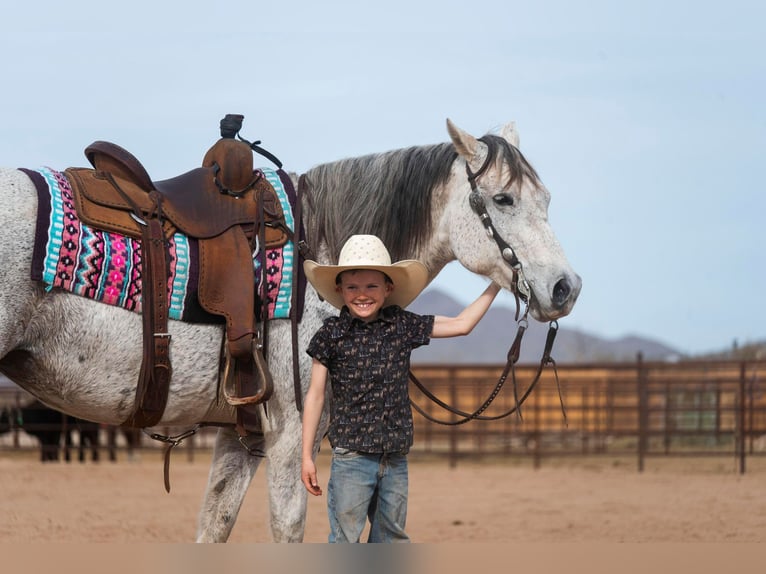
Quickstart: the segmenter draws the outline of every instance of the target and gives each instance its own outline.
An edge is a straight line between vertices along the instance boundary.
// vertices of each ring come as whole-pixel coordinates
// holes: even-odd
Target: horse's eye
[[[514,200],[512,196],[508,194],[498,194],[493,197],[494,203],[499,206],[511,206],[514,204]]]

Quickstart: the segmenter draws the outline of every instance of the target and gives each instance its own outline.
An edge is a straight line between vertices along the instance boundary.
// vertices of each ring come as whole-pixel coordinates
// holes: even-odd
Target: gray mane
[[[379,236],[390,252],[393,261],[412,258],[432,234],[432,197],[434,189],[447,183],[457,154],[452,142],[428,146],[419,146],[336,161],[314,167],[301,177],[301,191],[305,193],[313,216],[303,219],[310,222],[306,230],[308,245],[317,257],[316,248],[325,241],[332,262],[336,262],[342,245],[353,234],[371,234]],[[510,185],[519,178],[527,177],[537,182],[537,175],[518,150],[501,137],[487,134],[480,140],[487,145],[491,161],[501,155],[510,168]]]

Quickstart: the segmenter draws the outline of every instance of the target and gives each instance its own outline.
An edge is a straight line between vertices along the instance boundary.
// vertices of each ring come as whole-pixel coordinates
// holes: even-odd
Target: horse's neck
[[[454,186],[454,175],[445,185],[436,187],[433,192],[431,209],[432,213],[432,232],[421,248],[418,253],[414,254],[414,258],[426,265],[429,270],[429,281],[433,280],[444,267],[449,263],[456,260],[456,256],[450,244],[450,224],[449,212],[453,199],[459,191]]]
[[[317,234],[316,227],[320,226],[326,232],[333,232],[327,229],[333,225],[324,225],[318,220],[327,215],[320,207],[322,201],[338,201],[337,190],[353,190],[355,186],[370,189],[380,184],[380,178],[375,176],[380,167],[374,168],[369,165],[369,157],[363,157],[315,167],[316,173],[308,172],[307,176],[309,181],[314,180],[307,194],[301,196],[302,216],[305,228],[309,234],[308,241],[316,241]],[[416,259],[427,265],[431,273],[431,280],[447,263],[457,259],[450,245],[449,212],[451,202],[460,189],[456,189],[456,168],[453,164],[451,175],[445,183],[437,184],[430,192],[429,206],[425,207],[429,212],[430,226],[420,226],[420,230],[430,229],[430,236],[421,241],[415,252],[404,253],[400,258]],[[309,244],[310,253],[309,258],[325,263],[333,263],[333,257],[328,246],[323,243],[318,245]],[[363,207],[374,213],[392,208],[387,205],[375,205],[367,204]],[[359,169],[366,181],[349,181],[351,174],[359,175]],[[300,178],[291,173],[296,188],[301,192]],[[396,158],[396,151],[386,154],[375,154],[381,157]],[[374,203],[376,195],[370,195],[369,200]],[[342,233],[338,230],[344,225],[340,223],[334,232]],[[336,194],[330,193],[326,188],[332,188]],[[366,162],[360,168],[357,162]],[[343,238],[333,237],[336,242]],[[408,150],[398,150],[402,154]],[[424,181],[420,185],[430,185]],[[390,165],[385,169],[394,169]],[[342,219],[341,213],[336,216]],[[350,230],[354,233],[362,231]]]

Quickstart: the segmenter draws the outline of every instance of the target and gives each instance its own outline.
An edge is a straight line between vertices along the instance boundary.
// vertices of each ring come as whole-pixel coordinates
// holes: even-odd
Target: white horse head
[[[581,289],[581,278],[572,270],[548,221],[549,192],[540,181],[535,171],[518,150],[519,137],[513,122],[503,127],[499,136],[488,135],[478,139],[447,120],[447,129],[459,157],[452,167],[452,176],[443,191],[447,205],[435,237],[449,237],[450,253],[442,253],[443,258],[455,257],[469,270],[491,278],[506,289],[513,289],[513,268],[502,256],[496,239],[488,233],[482,220],[469,206],[470,184],[466,169],[477,175],[476,186],[498,238],[512,248],[531,291],[530,312],[537,319],[543,321],[557,319],[571,312]]]

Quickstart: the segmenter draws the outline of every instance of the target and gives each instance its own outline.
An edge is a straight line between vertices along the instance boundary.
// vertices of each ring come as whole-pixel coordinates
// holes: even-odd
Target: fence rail
[[[660,456],[735,456],[740,473],[745,473],[747,456],[766,455],[766,361],[647,363],[639,359],[634,363],[575,365],[558,366],[557,372],[548,368],[517,414],[493,421],[474,421],[458,426],[441,426],[416,415],[416,440],[414,452],[446,454],[454,466],[461,457],[496,455],[532,457],[538,466],[545,457],[571,455],[636,455],[638,471],[644,470],[646,458]],[[422,365],[412,370],[417,378],[443,401],[464,411],[472,412],[492,390],[503,367],[460,365]],[[505,388],[485,414],[490,416],[507,412],[516,404],[510,376]],[[448,420],[457,420],[424,397],[413,386],[411,393],[414,401],[429,414]],[[524,365],[516,370],[517,395],[523,395],[537,368]],[[563,401],[564,415],[559,397],[559,388]]]
[[[644,470],[647,459],[654,457],[716,456],[734,458],[740,473],[745,473],[747,457],[766,455],[766,361],[717,361],[666,363],[643,362],[640,358],[634,363],[574,365],[560,365],[557,369],[547,368],[521,408],[521,413],[490,421],[473,421],[456,426],[444,426],[430,422],[416,413],[414,453],[432,454],[447,457],[451,466],[463,458],[497,456],[531,458],[538,467],[548,457],[595,455],[635,456],[639,472]],[[443,401],[463,411],[473,412],[493,390],[503,366],[472,365],[418,365],[412,369],[418,379]],[[513,377],[509,377],[504,389],[484,415],[495,416],[514,408]],[[457,418],[428,400],[413,386],[410,392],[414,402],[432,416],[449,421]],[[187,455],[193,458],[193,449],[212,449],[214,429],[205,429],[186,444]],[[518,396],[524,395],[537,366],[519,366],[515,373]],[[12,441],[0,436],[0,450],[33,448],[34,443],[19,441],[18,433]],[[21,391],[0,389],[0,403],[17,400]],[[146,439],[141,442],[141,448],[164,447],[161,443]],[[563,400],[564,415],[559,397],[559,389]]]

